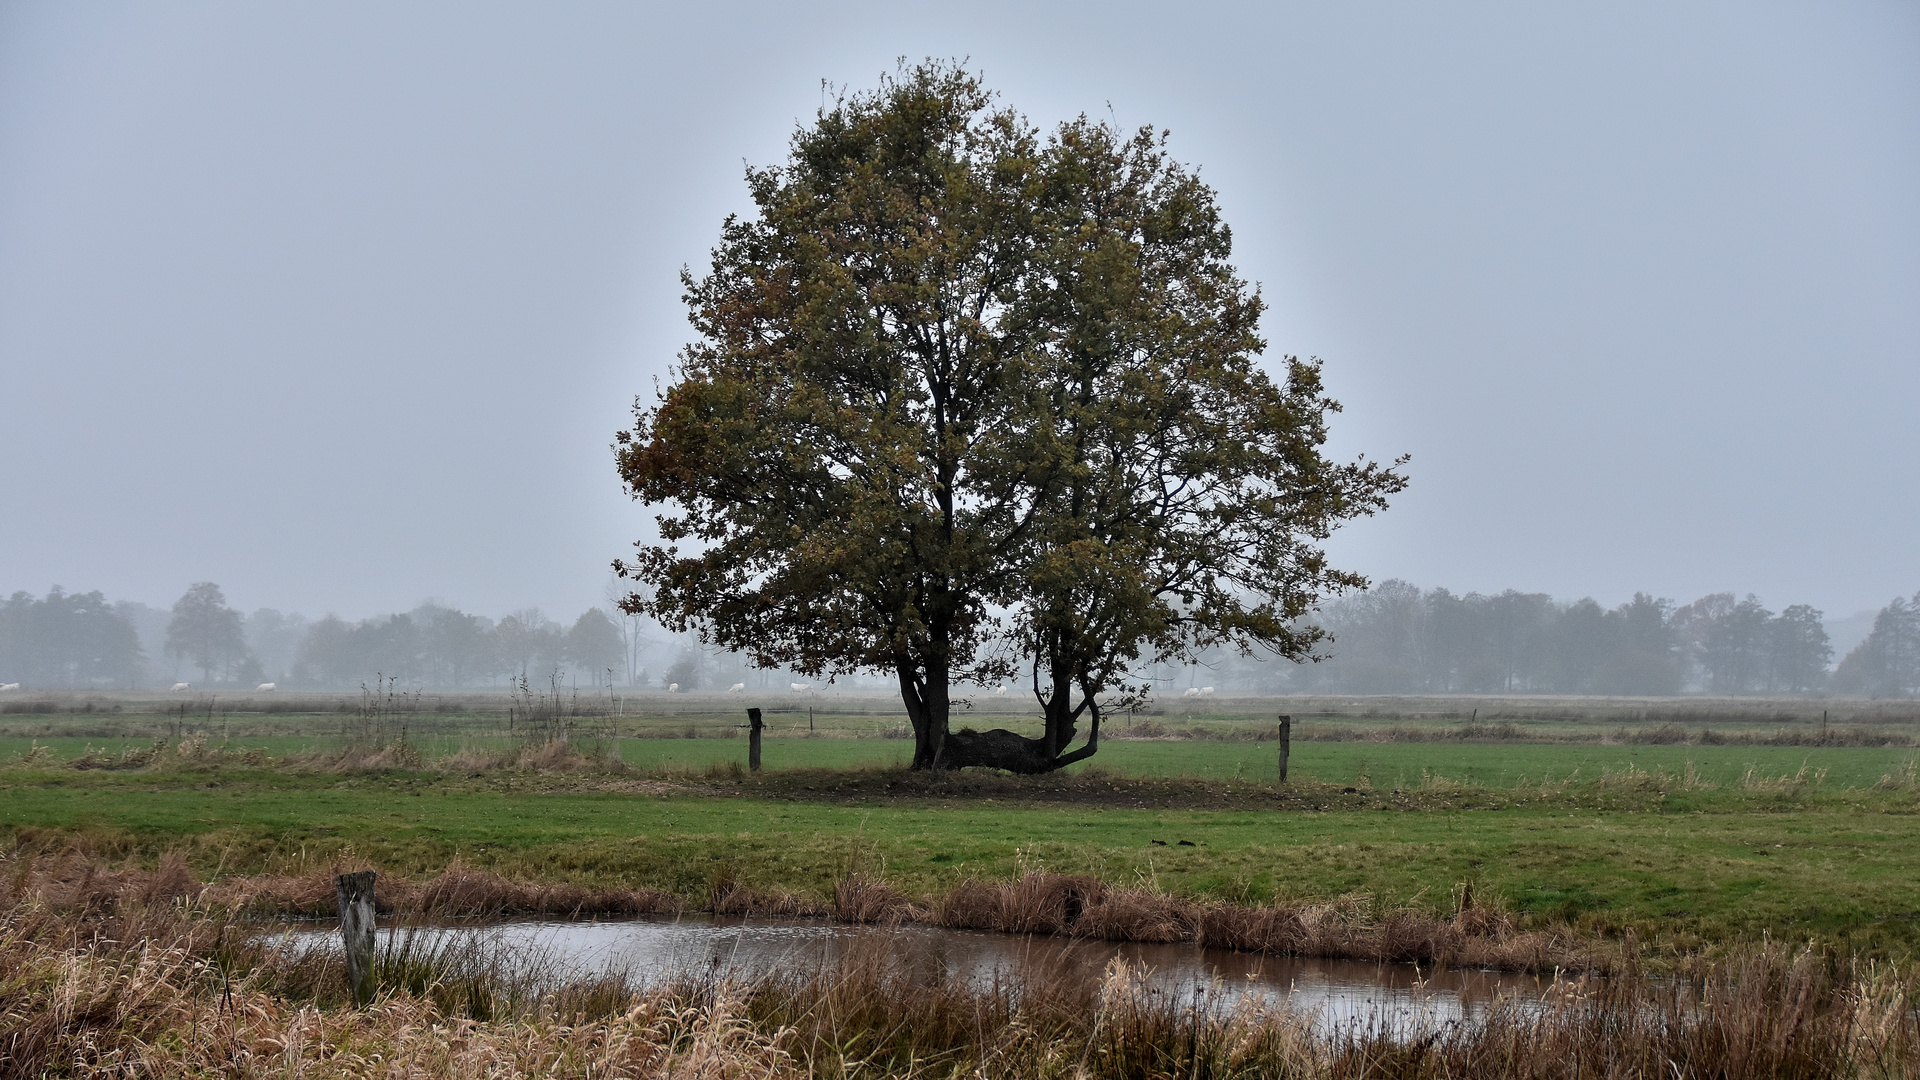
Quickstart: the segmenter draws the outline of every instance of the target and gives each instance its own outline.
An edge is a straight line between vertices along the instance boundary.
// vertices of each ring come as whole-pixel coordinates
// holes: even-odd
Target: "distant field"
[[[1378,789],[1412,789],[1442,781],[1496,789],[1599,777],[1631,768],[1682,775],[1690,769],[1705,783],[1731,787],[1746,777],[1779,778],[1807,770],[1807,779],[1833,789],[1868,787],[1920,757],[1920,749],[1900,748],[1453,743],[1294,742],[1289,764],[1292,776],[1339,784],[1356,784],[1365,779]],[[1093,767],[1121,775],[1201,778],[1269,783],[1277,779],[1277,743],[1200,740],[1106,740],[1094,758],[1074,770]],[[764,762],[769,769],[905,766],[913,753],[910,739],[814,738],[776,735],[765,739]],[[579,740],[584,747],[614,747],[626,763],[644,771],[695,772],[747,760],[745,738],[613,738]],[[56,760],[69,761],[91,749],[111,755],[151,746],[151,739],[0,737],[0,761],[18,758],[37,745],[48,748]],[[300,737],[252,736],[209,740],[209,746],[237,751],[258,750],[275,757],[334,750],[342,743],[338,736]],[[464,749],[498,750],[514,743],[503,736],[427,736],[414,740],[429,762]]]
[[[1547,730],[1705,724],[1751,729],[1837,724],[1920,724],[1920,700],[1677,697],[1665,698],[1591,698],[1566,696],[1372,695],[1220,696],[1186,699],[1170,690],[1133,718],[1170,724],[1201,722],[1270,723],[1278,713],[1362,726],[1510,723]],[[272,694],[241,692],[27,692],[0,695],[0,729],[34,727],[53,721],[169,720],[235,716],[303,718],[337,725],[367,704],[359,693],[283,691]],[[809,708],[819,724],[876,731],[904,719],[899,699],[892,693],[842,691],[832,688],[798,696],[778,688],[733,694],[562,688],[560,711],[639,724],[741,720],[748,705],[766,709],[770,721],[805,726]],[[551,712],[551,697],[519,698],[497,691],[418,692],[397,697],[398,711],[423,722],[452,718],[503,724],[510,708],[525,713],[528,702]],[[962,689],[955,722],[992,725],[1038,714],[1032,698],[1019,690],[997,695]],[[1130,719],[1122,713],[1109,718],[1117,726]]]

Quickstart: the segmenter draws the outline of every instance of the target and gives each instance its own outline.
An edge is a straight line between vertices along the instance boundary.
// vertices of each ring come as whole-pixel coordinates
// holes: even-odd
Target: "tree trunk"
[[[920,692],[916,669],[907,661],[897,661],[896,668],[903,702],[914,734],[915,750],[911,766],[912,770],[924,770],[932,767],[933,757],[930,734],[931,724],[923,697]]]
[[[948,760],[951,735],[949,730],[950,708],[950,689],[947,681],[949,673],[945,665],[929,661],[926,666],[924,701],[927,719],[927,743],[929,767],[935,769],[956,767]]]
[[[1057,757],[1070,744],[1077,733],[1072,705],[1073,684],[1063,665],[1056,664],[1051,691],[1043,703],[1045,719],[1045,750],[1049,757]]]
[[[749,740],[749,772],[758,772],[761,768],[761,742],[763,725],[761,708],[750,708],[747,710],[750,723]]]
[[[947,735],[945,762],[946,768],[987,767],[1028,775],[1048,773],[1092,756],[1097,750],[1100,718],[1097,707],[1089,706],[1090,726],[1086,743],[1077,750],[1067,753],[1058,753],[1051,750],[1048,738],[1030,739],[1005,729],[994,729],[984,732],[963,729]]]
[[[951,736],[949,730],[950,698],[947,680],[949,673],[944,665],[930,661],[920,670],[902,660],[896,668],[900,683],[902,698],[915,734],[915,752],[911,768],[917,770],[958,767],[947,760],[947,750]]]

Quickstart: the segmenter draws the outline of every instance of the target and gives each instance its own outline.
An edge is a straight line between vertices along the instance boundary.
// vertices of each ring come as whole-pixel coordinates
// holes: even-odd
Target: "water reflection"
[[[540,920],[400,928],[382,930],[383,944],[413,936],[417,946],[479,939],[490,954],[516,959],[559,977],[623,976],[641,985],[687,976],[753,977],[830,970],[852,957],[879,953],[928,979],[959,978],[981,986],[1022,984],[1033,974],[1055,974],[1069,969],[1096,975],[1118,957],[1143,974],[1149,990],[1206,1010],[1227,1010],[1252,1001],[1310,1015],[1320,1030],[1377,1027],[1392,1031],[1426,1030],[1483,1016],[1498,999],[1535,1003],[1557,984],[1552,979],[1519,974],[1422,968],[1414,965],[1281,957],[1173,944],[1125,943],[967,931],[921,926],[886,928],[814,922],[753,922],[688,918],[588,922]],[[337,948],[338,938],[330,929],[289,933],[293,948]]]

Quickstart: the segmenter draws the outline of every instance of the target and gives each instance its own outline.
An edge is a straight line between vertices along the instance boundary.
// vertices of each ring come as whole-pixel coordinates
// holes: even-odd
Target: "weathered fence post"
[[[749,744],[749,771],[756,772],[761,769],[762,711],[758,708],[748,708],[748,714],[750,723]]]
[[[375,995],[375,974],[374,970],[375,938],[374,870],[336,876],[336,887],[342,937],[345,950],[349,981],[356,1006],[365,1007],[371,1003]]]
[[[1280,783],[1286,783],[1288,778],[1290,749],[1290,732],[1291,720],[1290,715],[1282,714],[1278,716],[1279,724],[1278,774]]]

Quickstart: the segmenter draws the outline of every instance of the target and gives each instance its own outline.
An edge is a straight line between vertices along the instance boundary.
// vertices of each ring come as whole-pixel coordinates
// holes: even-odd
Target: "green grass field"
[[[839,770],[895,767],[911,752],[904,739],[786,738],[766,740],[767,773],[732,782],[723,767],[745,761],[745,739],[619,739],[608,742],[633,769],[624,774],[420,770],[345,775],[319,768],[177,761],[122,772],[16,763],[30,739],[0,743],[0,828],[21,842],[54,847],[76,837],[98,850],[150,861],[166,850],[185,849],[201,875],[312,868],[346,851],[408,875],[434,872],[456,858],[515,877],[666,888],[697,898],[716,875],[729,872],[755,887],[828,895],[837,878],[860,866],[916,893],[1041,868],[1243,902],[1367,895],[1380,904],[1445,910],[1461,881],[1523,914],[1609,935],[1630,927],[1656,947],[1677,950],[1767,935],[1893,955],[1913,955],[1920,932],[1920,803],[1905,776],[1915,751],[1777,747],[1294,743],[1295,804],[1204,811],[1130,804],[1132,777],[1190,777],[1203,789],[1271,799],[1276,743],[1201,741],[1110,741],[1094,760],[1110,800],[1063,801],[1010,781],[972,795],[828,795]],[[233,739],[233,745],[275,753],[315,748],[311,740]],[[103,739],[51,740],[63,759]],[[473,747],[487,740],[464,736],[428,753]]]

